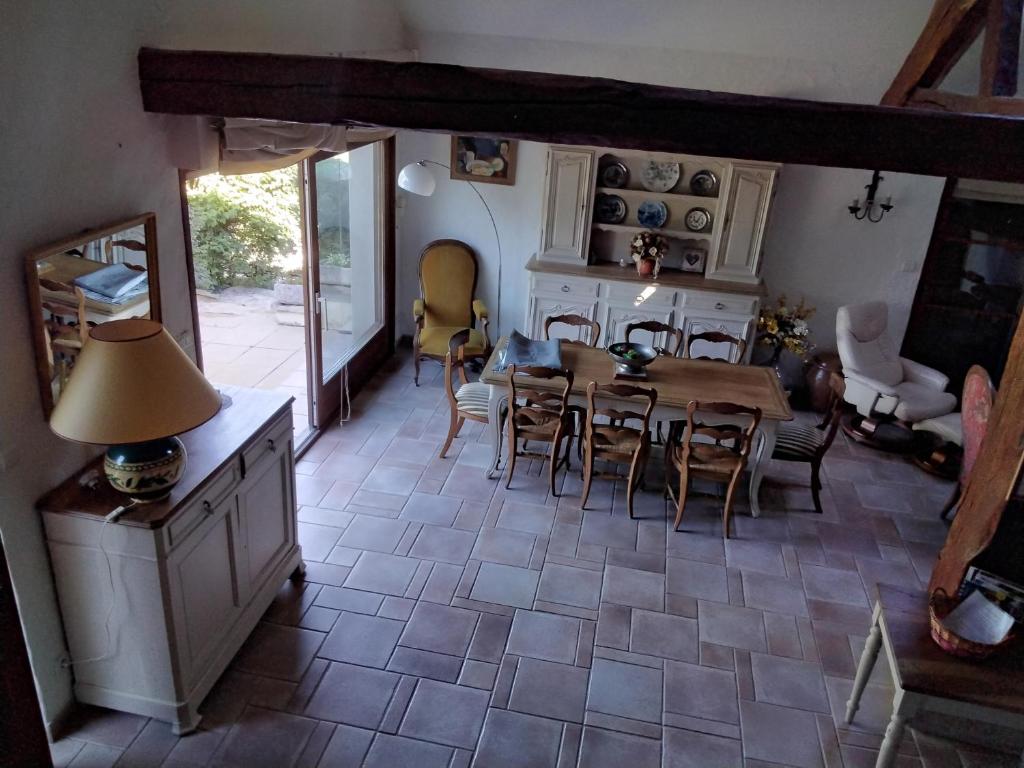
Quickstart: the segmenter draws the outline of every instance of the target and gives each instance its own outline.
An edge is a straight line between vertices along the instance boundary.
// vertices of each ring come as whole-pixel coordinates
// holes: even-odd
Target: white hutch
[[[763,286],[760,276],[763,239],[780,168],[778,164],[659,153],[551,145],[547,153],[544,208],[539,249],[526,266],[530,273],[530,293],[526,323],[532,337],[541,339],[545,317],[570,312],[600,321],[603,345],[623,340],[627,323],[654,319],[682,328],[687,339],[691,334],[715,329],[747,340],[749,358]],[[644,229],[659,232],[669,240],[670,250],[657,280],[639,276],[629,256],[629,240]],[[679,181],[667,192],[651,192],[641,186],[642,168],[650,160],[680,164]],[[595,212],[595,198],[602,194],[615,194],[626,203],[626,217],[619,223],[603,223]],[[661,229],[640,226],[637,213],[642,202],[663,203],[669,214]],[[614,162],[628,168],[628,180],[622,187],[601,188],[599,170]],[[703,252],[705,261],[704,274],[681,271],[683,250]],[[691,178],[700,171],[711,171],[718,184],[700,196],[691,193]],[[700,232],[691,231],[683,224],[687,213],[697,207],[710,214],[711,222]],[[700,355],[727,357],[732,347],[710,344],[693,352]],[[585,338],[589,330],[562,326],[565,336]]]

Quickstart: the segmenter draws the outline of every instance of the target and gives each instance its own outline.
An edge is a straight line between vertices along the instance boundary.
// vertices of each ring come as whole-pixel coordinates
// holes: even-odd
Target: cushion
[[[916,430],[933,433],[947,442],[951,442],[957,445],[962,445],[963,437],[961,423],[961,415],[958,411],[938,417],[923,420],[914,424],[912,429]]]
[[[776,444],[772,458],[781,460],[796,461],[807,461],[811,459],[821,446],[825,438],[825,432],[812,426],[787,424],[780,424],[777,430]]]
[[[425,301],[425,327],[467,327],[473,322],[471,306],[477,275],[477,262],[473,251],[467,244],[453,240],[442,240],[427,246],[420,259],[420,279],[422,295]]]
[[[911,382],[902,382],[895,387],[899,402],[894,411],[896,418],[904,421],[915,422],[948,414],[956,408],[957,399],[953,394],[939,391],[923,385]]]
[[[887,305],[883,302],[869,302],[864,304],[840,307],[837,312],[836,327],[838,352],[844,368],[856,372],[866,378],[874,379],[888,386],[894,386],[903,381],[904,371],[897,349],[887,331]]]
[[[488,417],[488,405],[490,394],[490,385],[477,382],[470,382],[463,385],[456,391],[455,395],[459,410],[467,412],[477,416]]]
[[[448,353],[449,340],[453,334],[465,328],[465,326],[437,326],[423,328],[420,332],[419,340],[421,353],[442,357]],[[466,356],[482,356],[485,352],[485,339],[482,333],[475,329],[470,329],[470,337],[466,347]]]

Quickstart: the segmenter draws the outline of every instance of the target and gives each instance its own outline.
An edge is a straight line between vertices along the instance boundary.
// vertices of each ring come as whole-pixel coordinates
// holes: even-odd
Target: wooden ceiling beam
[[[917,89],[906,106],[938,110],[951,113],[973,113],[981,115],[1004,116],[1024,118],[1024,100],[1005,96],[973,96],[943,91],[936,89]]]
[[[937,0],[924,29],[880,103],[889,106],[903,106],[917,88],[932,88],[941,81],[977,38],[986,22],[989,0]]]
[[[417,130],[507,137],[528,140],[708,155],[805,164],[1024,181],[1024,119],[944,114],[936,111],[771,98],[646,85],[598,78],[432,64],[286,55],[175,51],[143,48],[138,55],[143,106],[148,112],[273,119],[344,125],[368,125]]]
[[[989,0],[982,56],[980,85],[979,92],[981,96],[1013,96],[1017,93],[1023,0]]]

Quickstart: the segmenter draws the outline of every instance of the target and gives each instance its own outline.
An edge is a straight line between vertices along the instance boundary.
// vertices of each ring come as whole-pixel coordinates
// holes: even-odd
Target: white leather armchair
[[[863,417],[891,416],[898,420],[912,423],[949,414],[956,406],[956,397],[944,391],[948,383],[948,377],[936,370],[899,356],[887,329],[888,310],[884,301],[839,307],[836,324],[837,344],[846,382],[845,400],[855,406]]]

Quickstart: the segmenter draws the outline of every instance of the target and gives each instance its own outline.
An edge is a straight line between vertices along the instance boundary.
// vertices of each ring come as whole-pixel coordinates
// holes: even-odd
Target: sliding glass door
[[[358,361],[360,354],[385,328],[384,260],[386,231],[385,226],[385,142],[376,142],[339,154],[320,154],[303,162],[303,177],[307,267],[306,327],[309,335],[308,360],[311,406],[310,413],[315,427],[323,427],[330,416],[340,408],[347,366]]]

